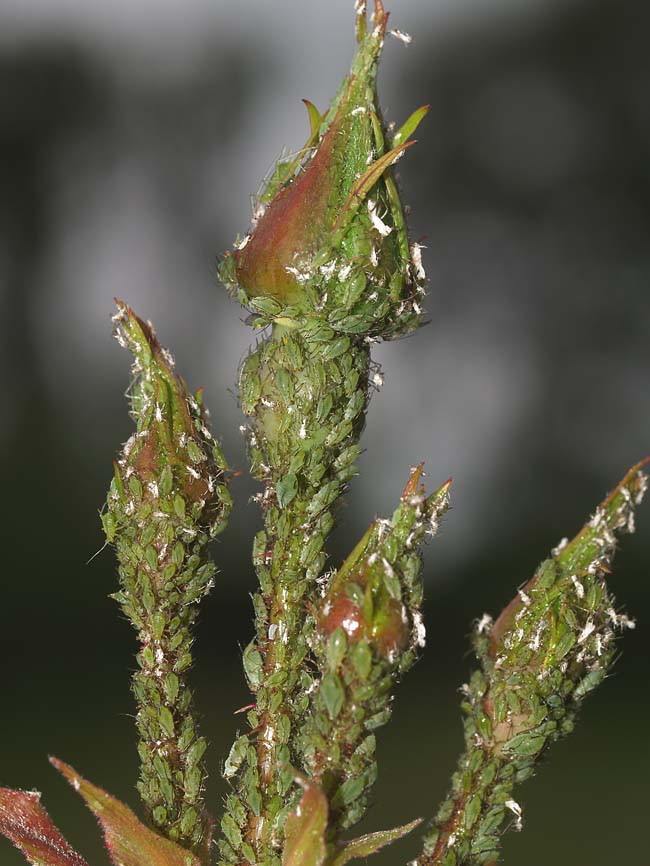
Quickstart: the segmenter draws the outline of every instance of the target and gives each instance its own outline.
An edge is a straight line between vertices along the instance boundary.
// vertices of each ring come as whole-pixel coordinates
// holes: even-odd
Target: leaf
[[[52,757],[51,762],[80,794],[97,818],[103,830],[107,849],[115,866],[202,866],[196,855],[154,832],[143,824],[129,807],[83,778],[72,767]],[[66,866],[68,861],[60,861]],[[83,861],[78,862],[82,866]]]
[[[13,842],[16,846],[34,866],[88,866],[86,860],[73,850],[57,828],[40,802],[40,794],[35,792],[27,792],[0,788],[0,832]]]
[[[303,795],[295,811],[288,816],[285,827],[285,843],[282,858],[282,866],[322,866],[326,852],[325,835],[328,819],[328,804],[326,796],[319,787],[300,774],[296,774],[296,780],[304,789]]]
[[[416,819],[408,824],[388,830],[380,831],[365,835],[346,843],[344,848],[340,851],[328,862],[327,866],[342,866],[352,859],[364,858],[376,852],[387,845],[401,838],[410,832],[421,823],[423,819]]]

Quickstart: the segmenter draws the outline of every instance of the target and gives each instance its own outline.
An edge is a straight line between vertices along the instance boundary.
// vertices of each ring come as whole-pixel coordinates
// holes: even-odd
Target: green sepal
[[[308,112],[311,134],[314,139],[318,136],[324,118],[313,103],[306,99],[302,100],[305,105]]]
[[[430,105],[425,105],[415,110],[395,134],[392,139],[392,146],[395,148],[405,143],[415,132],[424,118],[428,113],[430,109]]]
[[[343,231],[369,193],[385,172],[401,158],[406,150],[416,142],[405,142],[384,154],[371,165],[359,179],[351,191],[332,227],[333,234],[335,239],[339,237],[339,233]]]

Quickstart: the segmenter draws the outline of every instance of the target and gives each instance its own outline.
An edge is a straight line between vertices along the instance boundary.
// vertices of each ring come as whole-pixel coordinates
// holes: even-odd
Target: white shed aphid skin
[[[424,624],[422,615],[420,611],[416,611],[412,614],[413,624],[413,628],[416,646],[420,648],[424,648],[426,644],[426,628]]]
[[[577,640],[579,644],[584,643],[591,634],[595,631],[596,627],[595,623],[591,620],[588,620],[579,636]]]
[[[604,564],[603,560],[599,559],[596,559],[591,562],[587,568],[587,573],[592,576],[598,574],[599,571],[601,571]]]
[[[543,620],[541,620],[537,627],[533,636],[528,645],[530,649],[536,652],[539,648],[541,644],[541,638],[544,631],[546,627],[546,622]]]
[[[619,614],[613,607],[607,609],[606,614],[609,622],[616,628],[624,629],[625,628],[632,630],[636,628],[636,622],[632,619],[623,613]]]
[[[327,279],[331,278],[336,269],[338,265],[337,259],[335,258],[324,264],[319,267],[319,272]]]
[[[514,799],[510,798],[504,804],[513,814],[515,817],[515,824],[514,826],[516,831],[521,831],[523,826],[523,811],[521,806]]]
[[[311,271],[307,270],[306,271],[302,271],[297,268],[293,266],[286,266],[285,271],[293,275],[299,283],[306,283],[313,279],[313,275]]]
[[[413,37],[409,34],[404,32],[397,29],[390,29],[389,34],[399,41],[408,46],[412,43]]]
[[[600,525],[605,517],[605,513],[599,506],[587,524],[591,527],[597,529]]]
[[[376,203],[372,200],[368,199],[367,207],[371,222],[376,231],[383,237],[387,237],[392,231],[392,227],[387,225],[379,216],[376,211]]]
[[[338,280],[343,283],[349,276],[352,270],[352,265],[349,263],[341,267],[338,274]]]
[[[563,537],[555,548],[552,549],[551,553],[553,557],[556,557],[565,549],[569,542],[569,540],[567,537]]]
[[[381,518],[377,518],[376,522],[377,530],[377,536],[380,541],[391,531],[393,527],[390,519]]]
[[[160,350],[163,357],[168,366],[172,369],[175,367],[175,360],[173,355],[165,346],[161,346]],[[189,400],[194,404],[193,409],[194,407],[198,414],[198,407],[193,399],[190,395]],[[152,323],[148,322],[149,326],[153,333],[154,329]]]
[[[357,106],[356,108],[351,111],[351,116],[356,116],[360,115],[365,114],[367,110],[366,106]]]
[[[233,247],[237,250],[241,251],[245,248],[251,239],[251,235],[247,234],[241,239],[234,242]]]
[[[526,593],[523,589],[519,589],[518,594],[523,604],[527,607],[531,604],[531,598]]]
[[[426,273],[423,265],[421,252],[424,247],[418,243],[413,242],[410,247],[411,259],[416,279],[423,282],[426,278]]]
[[[493,618],[488,613],[484,613],[480,619],[477,623],[476,629],[479,634],[489,634],[493,625]]]
[[[578,578],[576,574],[571,575],[571,580],[575,588],[576,594],[578,599],[582,600],[585,594],[585,590],[583,585]]]
[[[649,480],[650,476],[646,472],[638,471],[638,487],[634,501],[636,505],[640,505],[642,501],[648,488]]]
[[[251,223],[254,229],[259,221],[264,215],[266,211],[266,205],[259,201],[255,203],[253,211]]]

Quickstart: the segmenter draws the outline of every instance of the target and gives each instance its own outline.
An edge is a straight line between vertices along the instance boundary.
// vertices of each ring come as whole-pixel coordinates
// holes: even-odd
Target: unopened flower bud
[[[306,145],[296,157],[280,162],[258,199],[251,233],[235,244],[235,252],[224,257],[219,274],[226,284],[239,288],[241,301],[268,319],[296,325],[310,317],[320,316],[339,332],[388,336],[410,330],[418,324],[424,275],[417,245],[410,249],[402,204],[390,169],[414,142],[408,140],[429,108],[418,109],[394,136],[387,132],[377,103],[376,76],[388,18],[380,0],[376,0],[369,30],[366,25],[365,3],[360,4],[357,31],[359,47],[350,72],[324,117],[308,102],[311,133]]]
[[[474,642],[482,666],[462,688],[466,748],[452,782],[452,790],[440,809],[425,839],[424,853],[416,860],[417,866],[438,866],[449,863],[493,864],[497,861],[502,827],[505,821],[521,830],[523,810],[513,795],[515,785],[533,775],[538,760],[549,744],[572,731],[580,701],[603,680],[613,660],[615,631],[631,623],[626,616],[617,614],[605,580],[614,555],[618,533],[634,530],[634,507],[641,502],[648,483],[644,461],[631,469],[573,540],[563,539],[493,623],[487,614],[478,622]]]
[[[192,396],[183,379],[174,372],[174,362],[170,353],[158,341],[152,326],[142,320],[125,304],[118,302],[118,311],[114,318],[116,338],[134,355],[133,373],[135,380],[131,393],[132,413],[137,429],[126,443],[117,461],[114,492],[124,502],[133,502],[136,509],[140,502],[158,506],[172,494],[180,498],[170,506],[177,511],[189,509],[198,525],[217,531],[223,528],[230,505],[230,495],[221,481],[226,465],[220,446],[208,429],[208,419],[200,390]]]
[[[421,483],[422,465],[414,469],[391,520],[375,520],[340,569],[332,576],[316,619],[314,649],[322,670],[322,678],[315,696],[313,718],[305,727],[304,745],[306,762],[314,778],[321,781],[331,801],[335,822],[344,828],[353,825],[363,814],[375,772],[373,731],[389,720],[391,688],[402,673],[412,665],[424,636],[420,607],[422,596],[420,547],[427,532],[434,534],[449,503],[449,481],[428,498]]]
[[[172,840],[198,852],[210,847],[211,820],[203,808],[202,791],[205,774],[203,759],[206,742],[199,734],[192,713],[192,696],[186,679],[192,660],[193,624],[197,615],[197,602],[210,590],[216,570],[207,550],[208,543],[225,527],[232,500],[223,478],[226,465],[220,447],[211,434],[200,394],[191,395],[182,379],[174,373],[172,355],[159,344],[151,325],[144,322],[121,301],[114,319],[118,341],[133,353],[132,413],[137,429],[124,446],[115,465],[115,473],[102,519],[108,543],[114,543],[119,564],[120,590],[113,596],[138,632],[138,669],[133,677],[141,766],[139,790],[153,824]]]

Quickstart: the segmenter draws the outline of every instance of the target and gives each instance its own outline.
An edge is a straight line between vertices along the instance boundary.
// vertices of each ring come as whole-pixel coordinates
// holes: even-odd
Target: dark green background
[[[389,44],[382,85],[387,114],[399,120],[422,102],[433,108],[400,171],[415,236],[427,243],[431,324],[414,338],[378,349],[387,384],[373,399],[361,467],[331,546],[332,564],[337,564],[376,512],[389,513],[413,463],[426,458],[432,485],[454,474],[453,509],[426,557],[428,646],[425,657],[399,689],[393,722],[380,736],[380,780],[365,830],[433,814],[461,744],[457,689],[471,669],[467,637],[473,619],[503,606],[560,537],[573,533],[627,468],[650,451],[650,101],[649,7],[640,0],[568,2],[541,16],[534,4],[477,15],[474,3],[442,29],[428,17],[428,3],[395,3],[395,27],[418,21],[417,40],[408,53]],[[107,863],[91,816],[45,761],[53,753],[135,806],[136,761],[129,684],[133,647],[131,631],[107,596],[114,589],[113,558],[108,549],[86,564],[102,543],[98,517],[117,447],[130,433],[124,400],[128,362],[109,338],[112,293],[122,296],[155,322],[192,386],[202,384],[232,466],[246,468],[236,400],[227,392],[250,337],[237,307],[215,286],[213,257],[246,228],[245,197],[276,153],[275,141],[297,146],[306,126],[298,100],[306,94],[282,36],[290,4],[278,3],[275,27],[257,26],[244,3],[239,36],[208,28],[204,46],[178,74],[131,53],[122,65],[118,41],[109,55],[79,31],[50,27],[27,39],[5,27],[0,42],[0,452],[2,558],[0,784],[42,790],[50,813],[94,866]],[[532,866],[647,862],[650,581],[650,509],[640,512],[638,535],[626,540],[612,579],[617,596],[638,622],[611,677],[587,705],[575,736],[554,748],[538,778],[519,792],[526,811],[525,833],[507,837],[504,861]],[[239,672],[238,647],[249,640],[252,579],[248,550],[259,519],[245,474],[234,483],[236,517],[214,552],[222,572],[201,616],[194,677],[198,706],[212,743],[210,801],[217,811],[225,788],[217,772],[239,722],[231,713],[249,700]],[[334,92],[344,50],[352,50],[349,2],[333,2],[329,31],[310,29],[308,0],[304,21],[294,22],[298,57],[313,78],[309,53],[330,49],[337,62],[322,71],[322,94]],[[403,862],[418,850],[415,836],[381,859]],[[237,20],[238,10],[216,2],[215,13]],[[23,862],[3,843],[0,864]],[[293,106],[295,130],[278,127]]]

